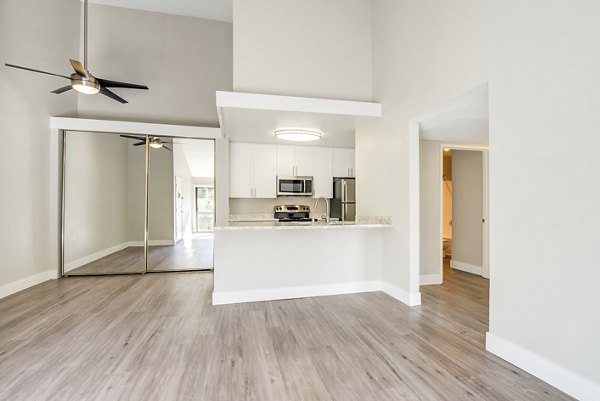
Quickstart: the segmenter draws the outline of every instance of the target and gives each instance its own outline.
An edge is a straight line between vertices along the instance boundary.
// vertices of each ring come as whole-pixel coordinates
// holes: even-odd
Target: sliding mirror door
[[[148,271],[210,270],[213,266],[213,252],[212,229],[214,218],[214,141],[210,140],[150,137],[148,207]]]
[[[68,275],[94,275],[144,273],[145,269],[144,249],[145,233],[145,212],[146,142],[145,136],[128,136],[113,134],[69,131],[65,133],[64,153],[63,244],[63,274]]]

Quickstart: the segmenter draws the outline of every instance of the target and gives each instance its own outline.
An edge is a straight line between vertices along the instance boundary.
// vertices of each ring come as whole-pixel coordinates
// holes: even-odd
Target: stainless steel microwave
[[[277,177],[277,196],[313,196],[313,177]]]

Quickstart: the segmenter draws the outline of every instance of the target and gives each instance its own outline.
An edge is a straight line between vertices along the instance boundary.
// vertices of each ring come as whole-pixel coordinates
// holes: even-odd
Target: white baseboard
[[[420,275],[420,285],[437,285],[442,284],[443,280],[441,274],[427,274],[425,275]]]
[[[125,242],[106,249],[102,250],[67,263],[65,263],[64,270],[66,273],[74,269],[87,264],[114,253],[122,250],[128,247],[130,243],[129,242]]]
[[[470,273],[480,275],[482,275],[483,271],[483,270],[482,266],[479,266],[453,260],[451,260],[450,263],[450,267],[454,269],[459,270]]]
[[[421,297],[420,293],[415,293],[411,294],[397,287],[381,281],[367,281],[363,282],[357,282],[322,285],[290,287],[260,290],[221,292],[213,292],[212,299],[214,305],[218,305],[249,302],[268,301],[323,296],[349,294],[365,292],[369,292],[382,291],[396,299],[410,306],[416,306],[421,304]]]
[[[3,298],[18,292],[26,289],[30,287],[52,279],[56,279],[58,276],[58,272],[54,270],[48,270],[13,282],[2,286],[0,286],[0,298]]]
[[[213,292],[213,305],[217,305],[237,303],[278,300],[300,298],[320,296],[348,294],[354,293],[380,291],[382,284],[378,281],[365,281],[324,285],[304,286],[279,288],[259,290],[224,292]]]
[[[580,376],[573,372],[526,349],[492,333],[488,332],[486,335],[486,349],[490,352],[546,382],[573,397],[581,401],[595,401],[600,400],[600,385]]]
[[[400,301],[410,306],[416,306],[421,305],[421,296],[420,292],[416,293],[410,293],[398,287],[382,281],[381,286],[381,290],[387,294]]]

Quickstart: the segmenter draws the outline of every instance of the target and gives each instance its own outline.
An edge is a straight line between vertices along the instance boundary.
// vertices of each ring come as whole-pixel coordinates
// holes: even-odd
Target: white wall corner
[[[543,357],[524,348],[490,332],[486,332],[486,350],[546,382],[573,397],[581,401],[595,401],[600,400],[600,384],[580,376],[573,372]]]
[[[56,270],[52,269],[15,281],[11,283],[6,284],[0,287],[0,299],[11,295],[31,287],[49,280],[58,278],[58,273]]]
[[[454,260],[450,260],[450,267],[454,269],[474,274],[481,275],[483,274],[483,270],[482,266],[479,266],[466,263]]]
[[[442,284],[443,280],[442,275],[440,274],[426,274],[420,276],[420,285],[437,285]]]
[[[396,299],[410,306],[416,306],[421,305],[421,296],[420,292],[410,293],[398,287],[385,282],[382,282],[382,291]]]

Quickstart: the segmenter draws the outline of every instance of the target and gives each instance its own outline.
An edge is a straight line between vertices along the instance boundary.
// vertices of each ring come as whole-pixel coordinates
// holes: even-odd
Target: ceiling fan
[[[84,40],[83,48],[84,56],[84,61],[82,65],[79,61],[70,59],[70,62],[75,72],[69,76],[49,72],[21,66],[7,63],[5,65],[9,67],[65,78],[71,81],[70,85],[56,89],[51,93],[58,94],[66,92],[72,89],[84,94],[95,94],[99,93],[119,102],[123,104],[128,103],[127,101],[107,88],[123,88],[148,90],[149,88],[145,85],[135,84],[104,79],[93,76],[87,68],[88,66],[87,38],[88,0],[84,0],[83,30]]]
[[[165,145],[170,144],[174,142],[167,142],[158,137],[149,137],[149,146],[153,148],[158,149],[163,148],[167,150],[171,151],[173,150]],[[129,139],[133,139],[139,141],[139,142],[133,144],[133,146],[141,146],[146,144],[146,138],[142,136],[120,135],[120,137]]]

